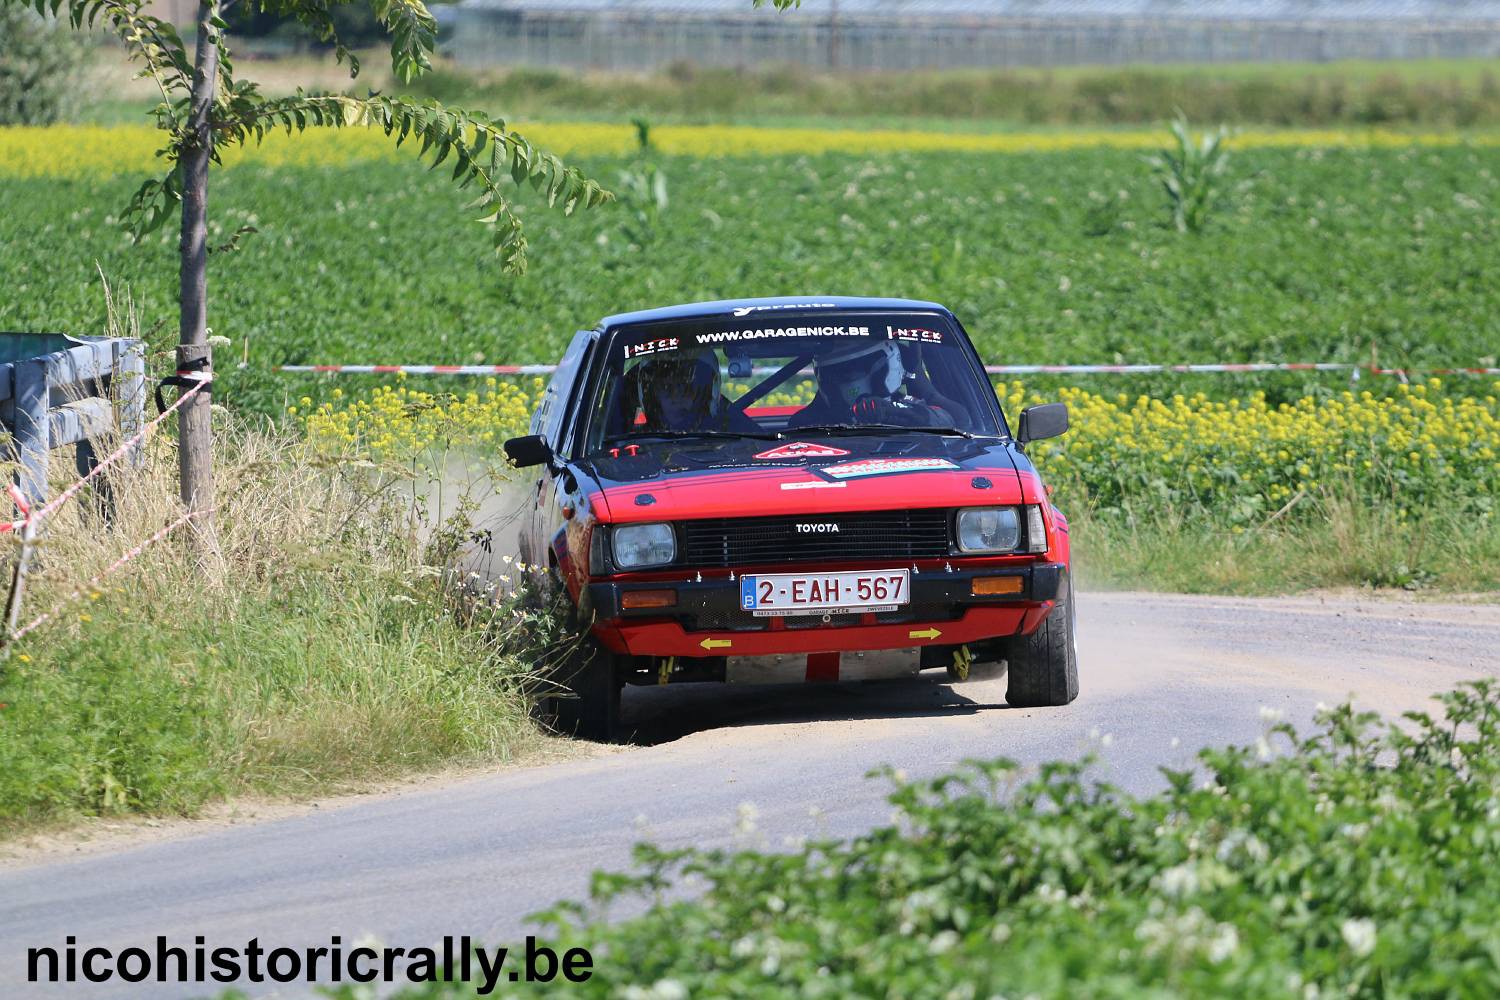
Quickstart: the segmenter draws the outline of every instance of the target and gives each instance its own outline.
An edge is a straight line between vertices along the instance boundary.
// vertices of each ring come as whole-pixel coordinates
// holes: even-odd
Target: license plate
[[[909,603],[909,571],[904,569],[842,572],[818,574],[749,575],[741,578],[741,607],[756,616],[764,617],[789,615],[880,612],[894,610]]]

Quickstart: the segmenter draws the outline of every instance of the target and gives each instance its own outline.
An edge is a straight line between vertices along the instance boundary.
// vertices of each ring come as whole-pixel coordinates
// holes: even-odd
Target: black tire
[[[555,690],[547,699],[551,726],[560,734],[597,742],[614,742],[620,737],[620,724],[622,679],[619,660],[590,636],[575,640],[576,645],[549,679]]]
[[[1042,624],[1030,635],[1012,637],[1006,647],[1008,685],[1006,702],[1015,707],[1061,706],[1072,702],[1078,695],[1077,657],[1075,635],[1075,613],[1073,587],[1070,576],[1065,578],[1061,590],[1062,596]]]

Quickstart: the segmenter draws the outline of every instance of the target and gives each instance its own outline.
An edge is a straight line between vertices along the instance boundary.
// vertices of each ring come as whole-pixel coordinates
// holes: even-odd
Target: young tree
[[[365,98],[298,92],[293,97],[271,98],[260,93],[256,83],[235,78],[223,12],[228,5],[244,1],[265,12],[298,19],[334,45],[337,59],[357,77],[359,62],[338,38],[329,8],[353,0],[199,0],[192,59],[174,26],[146,12],[147,0],[0,0],[0,6],[29,6],[55,16],[64,8],[75,29],[106,24],[123,42],[162,96],[152,115],[167,138],[161,152],[170,169],[163,177],[142,184],[121,218],[138,239],[160,228],[174,212],[180,211],[180,266],[179,371],[211,373],[211,354],[207,339],[207,203],[209,169],[224,148],[260,140],[273,129],[379,127],[398,144],[419,143],[418,158],[430,156],[432,168],[452,159],[454,180],[460,187],[477,186],[481,222],[492,228],[494,248],[507,271],[517,275],[525,271],[527,243],[505,185],[529,185],[567,213],[606,202],[612,196],[595,182],[534,146],[500,120],[481,113],[377,94]],[[436,40],[436,22],[421,0],[368,0],[379,23],[390,33],[393,73],[406,84],[428,69]],[[179,409],[180,496],[189,509],[208,510],[214,505],[209,400],[200,392]],[[800,5],[800,0],[771,0],[778,10]]]
[[[0,0],[0,6],[28,6],[56,16],[64,9],[74,28],[108,26],[124,43],[145,77],[155,82],[161,99],[152,113],[165,138],[162,154],[169,172],[143,184],[130,201],[121,219],[139,240],[180,212],[180,309],[178,371],[211,372],[211,357],[207,339],[207,222],[209,169],[225,148],[260,140],[274,129],[378,127],[399,144],[409,144],[434,167],[447,162],[459,187],[475,186],[481,222],[493,229],[493,246],[508,273],[524,273],[527,243],[511,204],[511,188],[528,185],[565,212],[598,205],[612,197],[599,184],[534,146],[500,120],[481,113],[377,94],[361,97],[298,92],[292,97],[272,98],[261,94],[256,83],[235,77],[222,12],[227,3],[249,2],[266,11],[299,19],[334,44],[337,58],[357,77],[360,64],[338,40],[329,12],[330,4],[350,0],[200,0],[192,57],[174,26],[146,12],[147,0]],[[397,78],[407,83],[426,70],[436,41],[436,23],[421,0],[371,0],[376,17],[390,34],[392,66]],[[208,398],[201,391],[179,409],[181,496],[190,509],[207,511],[214,504]]]

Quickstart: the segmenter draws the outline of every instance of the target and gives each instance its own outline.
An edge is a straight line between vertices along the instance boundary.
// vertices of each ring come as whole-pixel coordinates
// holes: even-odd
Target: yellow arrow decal
[[[909,638],[918,639],[935,639],[941,636],[942,633],[933,626],[923,630],[915,630],[909,631]]]
[[[730,648],[733,640],[705,638],[701,643],[701,647],[707,650],[718,648]]]

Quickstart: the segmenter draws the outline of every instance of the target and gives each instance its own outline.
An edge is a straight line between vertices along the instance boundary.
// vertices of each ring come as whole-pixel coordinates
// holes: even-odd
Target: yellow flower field
[[[1083,148],[1156,149],[1169,140],[1162,130],[1069,130],[988,134],[884,130],[852,130],[742,126],[663,126],[652,128],[652,141],[663,153],[699,156],[791,155],[836,152],[863,154],[910,151],[1015,153],[1026,152],[1062,152]],[[145,125],[0,127],[0,177],[78,177],[161,172],[161,161],[155,156],[164,138],[153,126]],[[275,133],[260,147],[228,151],[225,162],[312,167],[411,157],[377,129],[337,131],[317,129],[298,137]],[[1409,133],[1382,129],[1275,130],[1247,129],[1230,140],[1235,147],[1367,147],[1500,145],[1500,134],[1448,132]],[[523,123],[515,127],[537,146],[564,156],[623,155],[637,148],[634,126],[596,123]]]
[[[1421,385],[1397,385],[1388,393],[1343,391],[1325,401],[1306,396],[1290,404],[1270,405],[1260,391],[1245,399],[1211,400],[1201,393],[1165,399],[1064,389],[1059,396],[1069,406],[1072,425],[1067,436],[1032,447],[1039,467],[1075,500],[1103,509],[1172,507],[1184,511],[1218,508],[1232,520],[1251,521],[1318,495],[1325,490],[1392,502],[1403,519],[1434,499],[1473,500],[1477,511],[1492,513],[1500,484],[1500,384],[1463,387],[1489,395],[1450,394],[1436,377]],[[1006,413],[1042,400],[1029,395],[1019,382],[999,387]]]
[[[1478,512],[1492,517],[1500,478],[1500,384],[1470,387],[1488,395],[1449,395],[1440,379],[1420,385],[1394,387],[1389,394],[1344,391],[1325,401],[1306,396],[1291,404],[1271,405],[1259,391],[1244,399],[1210,400],[1201,393],[1165,399],[1064,388],[1059,397],[1069,405],[1073,425],[1065,437],[1033,445],[1031,454],[1058,489],[1060,502],[1111,510],[1134,504],[1208,510],[1239,522],[1262,518],[1332,487],[1361,496],[1392,498],[1404,517],[1433,498],[1470,499]],[[543,380],[501,381],[491,378],[483,388],[456,396],[387,385],[352,400],[334,388],[333,398],[314,407],[309,397],[292,409],[317,447],[385,459],[424,458],[438,464],[448,449],[496,449],[507,438],[524,432]],[[996,387],[1003,407],[1012,420],[1023,406],[1045,401],[1013,381]]]

